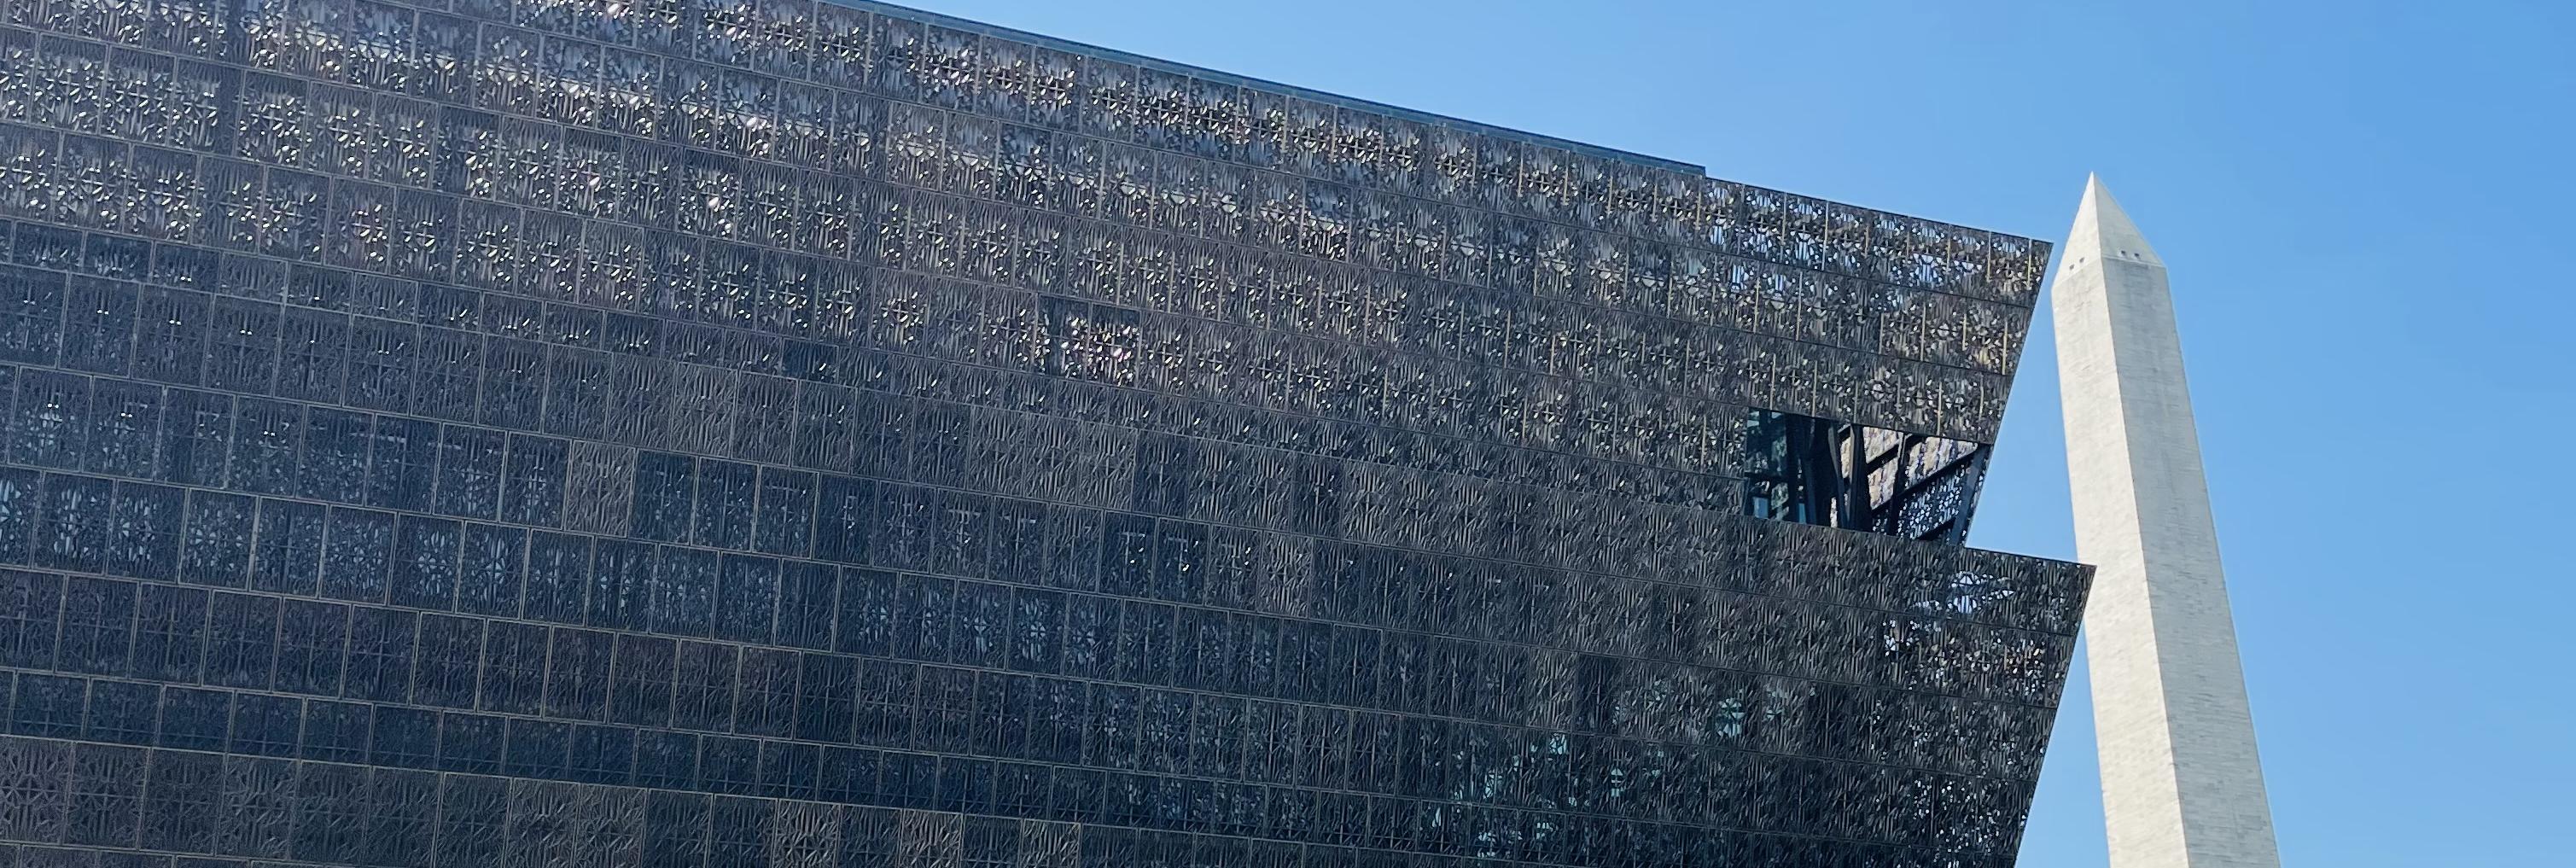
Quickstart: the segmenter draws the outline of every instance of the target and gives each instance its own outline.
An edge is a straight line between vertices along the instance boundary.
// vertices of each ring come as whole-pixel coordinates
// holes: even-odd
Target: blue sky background
[[[2575,215],[2576,4],[2485,2],[1768,2],[1441,0],[913,0],[921,8],[1242,74],[1701,164],[1720,177],[2035,237],[2063,238],[2087,171],[2099,171],[2170,266],[2284,861],[2306,867],[2570,865],[2567,829],[2576,813],[2576,690],[2568,622],[2576,610],[2576,439],[2576,270]],[[2040,312],[1974,535],[1978,546],[2061,557],[2073,554],[2047,312]],[[2087,697],[2079,663],[2032,817],[2022,864],[2039,868],[2105,865]]]

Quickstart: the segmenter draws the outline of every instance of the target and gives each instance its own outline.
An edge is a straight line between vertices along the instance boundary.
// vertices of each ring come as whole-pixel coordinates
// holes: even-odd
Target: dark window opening
[[[1882,533],[1922,540],[1963,544],[1990,448],[1981,444],[1759,409],[1746,416],[1746,509],[1755,517]]]

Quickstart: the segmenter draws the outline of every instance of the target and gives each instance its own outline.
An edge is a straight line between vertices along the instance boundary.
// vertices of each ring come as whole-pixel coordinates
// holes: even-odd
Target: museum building
[[[0,867],[527,866],[1027,868],[1556,865],[2003,868],[2012,864],[2071,653],[2088,571],[1963,544],[2049,251],[2045,243],[1715,180],[1700,167],[1278,85],[874,3],[794,0],[10,0],[0,21],[0,766]]]

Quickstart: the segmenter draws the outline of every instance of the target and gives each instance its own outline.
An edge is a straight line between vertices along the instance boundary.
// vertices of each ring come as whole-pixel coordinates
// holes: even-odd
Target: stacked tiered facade
[[[1712,180],[1700,168],[1394,109],[871,4],[300,0],[7,0],[0,33],[0,693],[0,865],[553,866],[2009,865],[2064,676],[2088,574],[2080,567],[1960,546],[2047,255],[2045,244]]]

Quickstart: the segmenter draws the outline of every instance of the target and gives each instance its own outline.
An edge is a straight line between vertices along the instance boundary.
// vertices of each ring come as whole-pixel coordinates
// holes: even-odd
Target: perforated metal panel
[[[1744,516],[1744,419],[1756,409],[1972,444],[1991,442],[2047,251],[2044,244],[1708,179],[1699,168],[1212,73],[873,4],[297,0],[7,0],[0,35],[0,698],[0,865],[745,866],[1851,865],[1996,866],[2011,862],[2063,676],[2087,575],[2079,566]]]

